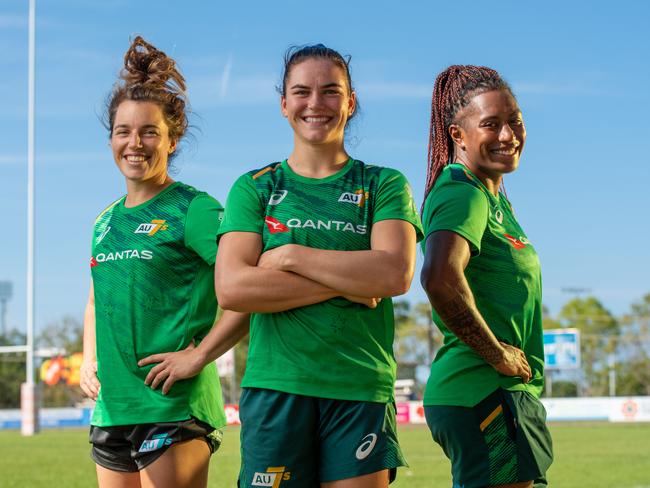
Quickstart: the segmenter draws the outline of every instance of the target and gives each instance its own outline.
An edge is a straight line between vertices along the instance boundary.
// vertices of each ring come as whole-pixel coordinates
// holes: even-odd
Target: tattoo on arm
[[[456,336],[468,345],[491,365],[499,363],[503,357],[498,341],[492,333],[476,308],[471,299],[458,293],[455,297],[448,301],[435,307],[437,312],[444,323]]]

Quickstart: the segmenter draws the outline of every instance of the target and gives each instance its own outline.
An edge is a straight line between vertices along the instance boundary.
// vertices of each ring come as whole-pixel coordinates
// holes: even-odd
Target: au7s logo
[[[255,472],[252,481],[252,486],[278,488],[283,480],[289,480],[291,476],[290,472],[286,471],[286,466],[280,467],[268,467],[266,472]]]

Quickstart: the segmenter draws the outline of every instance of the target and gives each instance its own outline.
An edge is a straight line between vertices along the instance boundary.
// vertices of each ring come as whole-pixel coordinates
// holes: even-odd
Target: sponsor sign
[[[54,357],[43,362],[40,369],[40,379],[47,385],[51,386],[62,382],[71,385],[79,385],[80,381],[80,367],[83,360],[83,353],[75,353],[67,357],[61,356]]]
[[[410,423],[410,406],[408,402],[400,402],[396,404],[396,419],[397,423],[401,424]]]
[[[552,330],[545,330],[543,333],[545,364],[545,369],[575,369],[580,368],[580,337],[579,330],[575,329],[556,329]]]
[[[240,425],[241,423],[239,415],[239,404],[227,404],[224,406],[227,423],[229,425]]]

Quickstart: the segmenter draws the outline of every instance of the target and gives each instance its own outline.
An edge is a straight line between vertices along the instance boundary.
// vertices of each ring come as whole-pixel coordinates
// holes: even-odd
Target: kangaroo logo
[[[267,226],[270,233],[275,234],[273,233],[285,232],[289,231],[289,228],[281,222],[274,218],[270,216],[265,216],[265,222]]]

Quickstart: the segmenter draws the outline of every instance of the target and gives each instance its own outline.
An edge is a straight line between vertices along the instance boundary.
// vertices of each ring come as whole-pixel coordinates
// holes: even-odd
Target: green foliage
[[[48,348],[61,351],[62,355],[66,356],[83,350],[83,325],[79,320],[71,316],[66,315],[58,321],[47,324],[36,339],[37,348]],[[51,385],[43,384],[41,392],[41,405],[44,407],[62,407],[73,406],[85,398],[79,386],[71,386],[62,382],[55,385]]]
[[[407,301],[397,299],[394,303],[395,315],[395,343],[394,350],[398,365],[398,378],[413,378],[413,369],[418,365],[428,365],[432,362],[436,352],[442,342],[442,336],[432,320],[430,303],[426,302],[413,305]],[[400,374],[405,371],[409,371],[408,375]]]
[[[0,354],[0,408],[18,408],[20,404],[20,385],[26,380],[25,353],[21,352],[19,353],[12,353]],[[0,346],[9,346],[24,345],[26,341],[25,335],[15,330],[11,330],[5,335],[0,335]]]
[[[543,329],[547,330],[550,329],[558,329],[562,327],[559,321],[555,320],[550,314],[549,308],[544,305],[542,306],[543,324]]]
[[[72,316],[67,315],[55,322],[51,322],[45,326],[36,340],[36,344],[38,348],[52,348],[64,350],[66,354],[70,354],[83,351],[83,326],[81,322]]]
[[[622,318],[621,352],[627,359],[617,366],[617,393],[624,395],[650,395],[650,294],[647,294],[638,301],[632,304],[630,313]]]
[[[566,303],[558,315],[558,322],[565,327],[575,328],[580,331],[581,349],[581,357],[583,376],[581,384],[581,394],[589,396],[603,396],[608,394],[608,359],[615,354],[618,343],[619,323],[616,319],[595,296],[586,298],[576,298]]]
[[[577,397],[577,385],[575,382],[562,380],[554,380],[552,386],[552,397]]]

